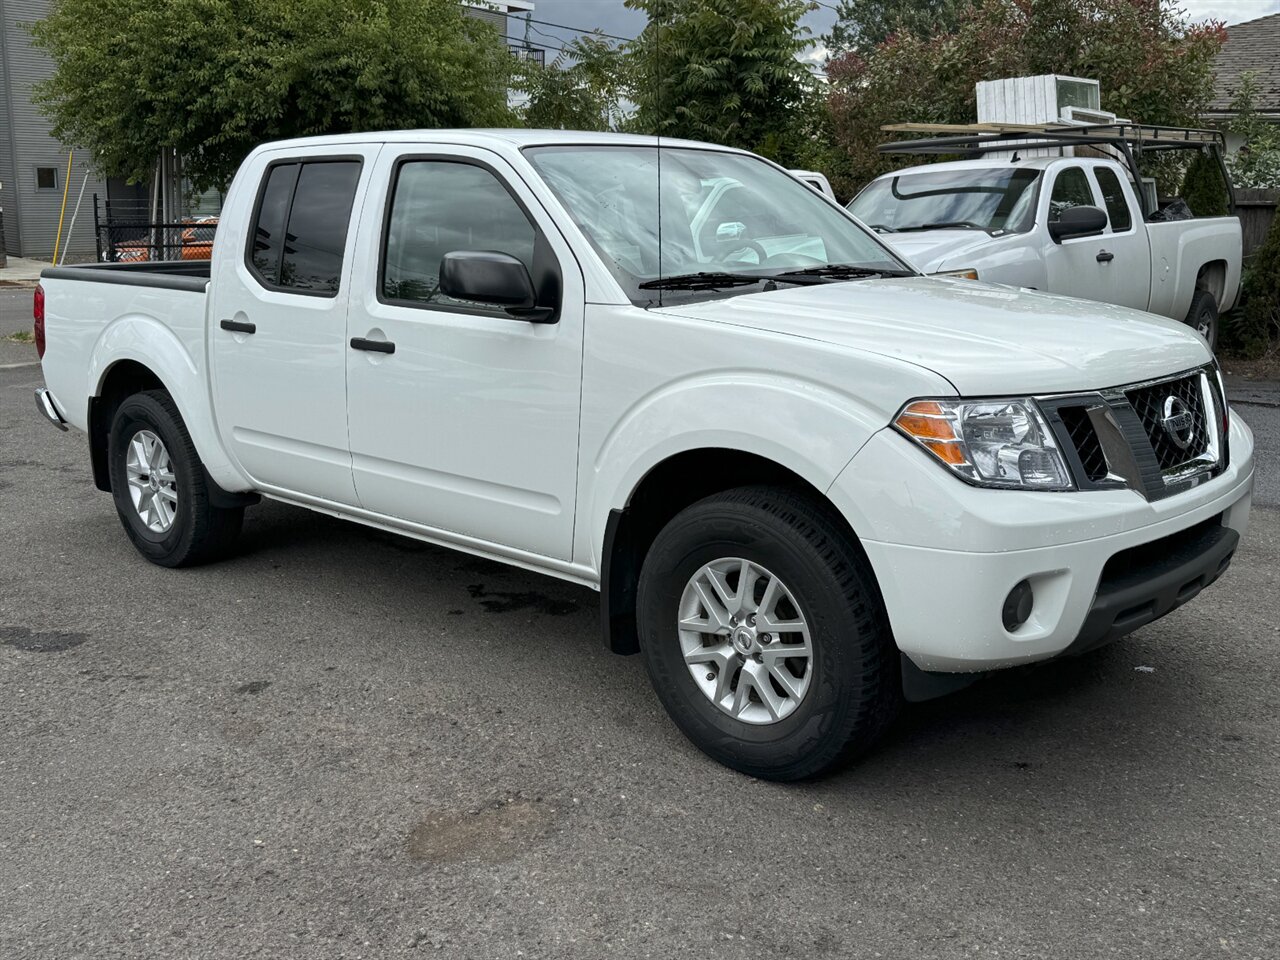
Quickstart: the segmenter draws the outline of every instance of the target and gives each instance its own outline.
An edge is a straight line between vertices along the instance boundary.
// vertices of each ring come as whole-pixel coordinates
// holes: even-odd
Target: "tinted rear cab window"
[[[360,160],[319,160],[272,165],[265,181],[251,239],[250,264],[260,281],[268,287],[333,297],[339,288],[346,238],[361,167]]]
[[[1113,170],[1105,167],[1097,167],[1095,172],[1108,215],[1112,231],[1121,232],[1129,230],[1132,224],[1132,220],[1127,200],[1119,179]]]

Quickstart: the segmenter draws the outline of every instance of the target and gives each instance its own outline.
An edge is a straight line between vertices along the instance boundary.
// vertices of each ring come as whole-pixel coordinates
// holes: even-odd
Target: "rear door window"
[[[319,160],[272,165],[265,181],[251,239],[250,266],[264,286],[283,291],[333,297],[339,288],[349,223],[361,169],[360,160]]]
[[[1095,167],[1094,170],[1113,232],[1124,232],[1132,227],[1132,217],[1126,196],[1119,179],[1112,169],[1105,167]]]

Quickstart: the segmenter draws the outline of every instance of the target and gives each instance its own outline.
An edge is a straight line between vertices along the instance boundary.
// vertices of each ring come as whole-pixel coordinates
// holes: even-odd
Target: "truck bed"
[[[178,260],[173,261],[114,263],[94,263],[72,266],[62,266],[45,269],[41,274],[42,279],[74,280],[203,292],[211,276],[211,260]]]

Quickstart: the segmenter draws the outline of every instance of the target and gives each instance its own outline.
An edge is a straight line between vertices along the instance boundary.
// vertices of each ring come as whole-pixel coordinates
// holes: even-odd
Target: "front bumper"
[[[979,489],[960,483],[891,431],[877,434],[850,463],[829,493],[859,534],[878,581],[898,647],[921,671],[979,672],[1091,649],[1157,619],[1191,598],[1220,575],[1247,526],[1253,482],[1253,442],[1248,427],[1233,414],[1230,436],[1231,461],[1221,475],[1189,491],[1151,503],[1132,490],[1055,493]],[[1030,583],[1035,598],[1030,619],[1010,632],[1000,616],[1008,593],[1023,579]]]

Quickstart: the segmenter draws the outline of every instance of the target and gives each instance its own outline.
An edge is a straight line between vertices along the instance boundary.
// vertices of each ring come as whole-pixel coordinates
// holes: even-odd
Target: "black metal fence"
[[[539,47],[535,47],[525,43],[508,41],[508,46],[510,51],[517,59],[536,62],[540,66],[545,66],[545,50]]]
[[[150,205],[144,200],[115,201],[103,200],[94,195],[94,218],[98,260],[106,262],[136,262],[210,259],[217,222],[217,217],[192,217],[170,222],[150,221]]]

